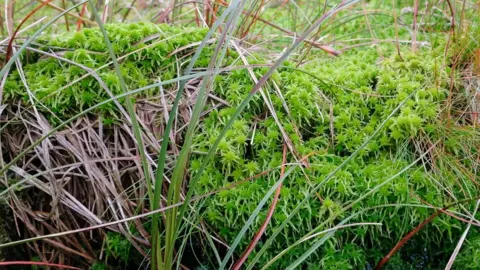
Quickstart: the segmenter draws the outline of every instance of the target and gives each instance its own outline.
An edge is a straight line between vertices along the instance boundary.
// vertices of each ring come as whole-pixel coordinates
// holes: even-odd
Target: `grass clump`
[[[168,242],[168,250],[174,254],[200,246],[186,244],[196,225],[206,234],[214,234],[216,242],[233,243],[267,192],[282,177],[281,166],[295,167],[284,181],[273,217],[263,237],[245,264],[252,268],[286,269],[310,250],[322,236],[327,240],[300,265],[306,269],[358,269],[369,268],[380,261],[405,235],[431,216],[437,208],[452,205],[448,210],[454,216],[440,215],[419,232],[392,259],[386,269],[436,269],[446,264],[465,228],[463,221],[469,218],[468,210],[475,206],[469,199],[476,197],[475,162],[471,157],[477,156],[476,128],[461,127],[452,121],[449,108],[453,86],[459,80],[453,50],[440,32],[453,27],[444,15],[421,25],[414,50],[401,44],[412,35],[408,28],[395,29],[396,20],[386,14],[379,14],[376,28],[389,25],[371,41],[372,46],[350,50],[349,46],[359,45],[364,34],[356,31],[359,26],[370,22],[367,15],[325,26],[324,33],[332,33],[333,43],[339,34],[352,39],[344,52],[334,59],[315,53],[304,57],[301,65],[293,57],[276,71],[221,140],[214,159],[199,176],[206,153],[221,135],[224,128],[255,85],[255,80],[267,73],[271,59],[259,53],[250,53],[245,59],[235,46],[228,46],[226,60],[220,65],[227,68],[215,77],[210,97],[222,105],[207,102],[194,137],[191,149],[178,157],[178,146],[186,136],[182,126],[193,119],[190,106],[198,99],[197,93],[211,87],[198,78],[189,81],[182,101],[176,116],[169,149],[166,155],[165,179],[175,179],[176,161],[189,157],[188,175],[176,178],[179,189],[189,186],[184,181],[200,176],[194,191],[197,196],[224,189],[198,204],[196,209],[187,215],[190,224],[178,222],[175,211],[166,219],[182,225],[180,229],[155,238],[160,244]],[[124,93],[110,59],[101,31],[96,28],[87,28],[80,31],[40,37],[35,44],[36,52],[24,58],[24,69],[13,70],[6,81],[3,97],[7,103],[34,106],[53,126],[116,95]],[[180,76],[190,61],[196,46],[207,36],[207,28],[184,28],[147,23],[105,25],[128,89],[136,89]],[[135,142],[144,135],[149,144],[141,153],[154,161],[161,143],[145,129],[153,127],[160,136],[178,86],[173,84],[147,90],[129,97],[138,107],[147,103],[161,106],[142,123],[142,134],[133,139],[128,126],[123,124],[125,99],[105,104],[89,113],[88,118],[100,117],[108,127],[87,123],[88,136],[78,135],[90,155],[108,160],[127,152],[131,162],[137,155]],[[81,218],[99,215],[106,220],[132,215],[149,207],[142,173],[135,174],[140,164],[112,162],[113,171],[104,165],[96,171],[88,167],[84,174],[103,172],[99,178],[108,197],[104,203],[94,195],[80,204],[100,206],[95,214],[88,212]],[[142,264],[142,256],[147,256],[148,230],[140,223],[105,234],[105,264]],[[473,229],[458,260],[463,269],[479,268],[476,258],[478,232]],[[265,208],[255,219],[235,253],[240,256],[268,214]],[[54,158],[56,166],[78,159],[85,162],[79,151],[62,138],[52,144],[63,144],[66,153],[75,152],[67,158]],[[303,237],[332,228],[347,221],[370,224],[343,228],[328,237],[324,234],[298,243]],[[213,55],[213,46],[207,46],[196,63],[193,73],[205,70]],[[29,173],[51,165],[34,156],[28,163]],[[200,262],[203,267],[217,267],[216,251]],[[401,24],[411,25],[411,11],[400,15]],[[144,174],[155,170],[144,157]],[[124,204],[117,210],[110,197]],[[177,201],[161,200],[159,208]],[[108,268],[101,262],[96,262],[94,269]],[[162,247],[155,256],[160,267]],[[182,190],[172,190],[181,202]],[[9,150],[7,162],[16,154],[15,150]],[[283,161],[283,149],[287,149],[287,165]],[[241,62],[256,66],[239,67]],[[102,141],[97,148],[90,142]],[[11,140],[8,146],[14,149],[15,141]],[[40,54],[41,49],[54,55]],[[114,210],[104,210],[102,203]],[[386,43],[375,40],[389,38]],[[91,262],[97,261],[87,253]],[[22,82],[22,71],[27,81]]]

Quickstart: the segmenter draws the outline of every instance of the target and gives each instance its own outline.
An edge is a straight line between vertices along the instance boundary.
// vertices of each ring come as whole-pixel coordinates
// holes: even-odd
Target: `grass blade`
[[[165,129],[158,160],[158,164],[155,179],[155,185],[152,209],[154,210],[158,208],[160,203],[161,192],[166,159],[169,142],[169,137],[180,101],[184,91],[186,80],[180,80],[179,87]],[[189,75],[201,53],[214,33],[225,19],[237,6],[238,2],[234,2],[224,11],[222,15],[211,28],[195,52],[185,72],[185,74]],[[152,268],[154,267],[156,261],[160,259],[161,255],[157,241],[160,241],[158,234],[159,230],[159,217],[155,215],[152,219],[152,259],[153,257]]]

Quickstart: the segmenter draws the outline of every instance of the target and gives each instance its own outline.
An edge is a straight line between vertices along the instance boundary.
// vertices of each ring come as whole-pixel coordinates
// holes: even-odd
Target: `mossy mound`
[[[27,85],[35,96],[44,106],[38,106],[40,110],[46,112],[52,122],[60,122],[110,97],[109,93],[102,87],[97,79],[89,75],[87,68],[96,72],[113,96],[122,93],[118,78],[111,62],[103,36],[99,28],[88,28],[78,32],[70,32],[53,36],[43,36],[37,41],[47,53],[53,51],[58,55],[80,65],[76,65],[48,56],[36,55],[31,64],[25,65],[24,69]],[[112,43],[114,51],[122,64],[122,74],[128,89],[133,90],[156,82],[169,80],[175,77],[177,73],[176,61],[185,54],[181,52],[173,56],[168,55],[175,50],[202,40],[208,29],[194,28],[177,28],[166,25],[157,25],[150,23],[133,23],[131,24],[107,24],[105,28]],[[15,70],[10,76],[5,86],[4,98],[6,102],[21,98],[28,104],[29,97],[28,92],[21,80],[19,72]],[[119,117],[117,105],[111,102],[91,111],[95,115],[101,114],[108,117],[112,121]],[[131,95],[131,99],[158,95],[158,88]],[[206,50],[199,61],[198,65],[207,65],[210,51]]]
[[[442,48],[430,51],[421,49],[415,54],[405,50],[399,57],[391,46],[385,45],[351,51],[336,58],[320,58],[297,68],[293,63],[285,63],[265,86],[264,98],[257,96],[221,142],[215,160],[211,162],[195,189],[200,195],[265,171],[269,173],[208,198],[203,212],[206,220],[229,243],[233,240],[266,192],[279,178],[285,134],[293,144],[287,158],[290,163],[305,157],[309,168],[297,167],[284,181],[280,200],[264,238],[256,252],[313,188],[321,184],[316,196],[309,199],[275,239],[257,265],[264,265],[280,252],[315,228],[322,230],[333,227],[345,219],[353,216],[350,222],[380,222],[383,226],[360,226],[340,230],[305,261],[305,267],[312,269],[358,269],[378,261],[406,234],[431,215],[433,211],[425,206],[424,202],[434,206],[445,206],[453,201],[448,193],[455,194],[465,189],[476,190],[473,183],[465,182],[459,187],[451,175],[446,177],[431,169],[435,162],[411,164],[434,141],[444,144],[440,116],[447,93],[448,71]],[[170,56],[175,50],[199,41],[205,36],[206,29],[182,29],[161,25],[141,24],[107,25],[108,37],[116,43],[114,51],[121,58],[122,70],[129,89],[135,89],[182,74],[183,65],[175,65],[179,58],[188,59],[189,53]],[[53,122],[64,120],[110,97],[91,76],[67,87],[63,86],[87,74],[83,68],[50,57],[44,58],[37,56],[36,62],[25,65],[25,75],[30,91],[46,106],[38,107]],[[416,235],[412,245],[403,250],[396,260],[410,267],[436,268],[445,262],[465,227],[460,221],[442,214]],[[96,71],[114,95],[121,93],[118,79],[111,65],[101,68],[110,61],[99,29],[86,29],[76,33],[42,38],[39,43],[62,53],[64,57]],[[232,106],[214,110],[201,122],[192,150],[196,153],[207,151],[239,104],[255,84],[246,69],[234,69],[216,77],[213,91]],[[8,102],[23,100],[28,104],[29,96],[17,71],[12,71],[5,88],[5,97]],[[295,247],[271,267],[282,270],[311,247],[313,238]],[[264,208],[237,250],[241,254],[267,214]],[[114,121],[119,114],[113,102],[92,111],[91,115],[106,115]],[[368,145],[326,182],[325,177],[368,141]],[[203,155],[192,154],[190,172],[193,176],[202,162]],[[198,68],[208,64],[212,50],[208,48],[197,63]],[[368,192],[373,192],[345,212],[342,208]],[[231,51],[224,65],[234,65],[237,55]],[[133,97],[155,96],[158,90],[151,89]],[[165,42],[151,41],[149,36],[165,35]],[[271,103],[277,117],[276,122],[265,102]],[[253,68],[259,78],[267,68]],[[265,62],[251,57],[248,63],[253,64]],[[476,262],[461,267],[479,268]],[[476,252],[467,244],[468,252],[474,256]],[[399,105],[400,111],[393,113]]]
[[[476,190],[473,182],[455,187],[456,180],[431,171],[423,164],[410,164],[426,149],[420,149],[414,145],[435,139],[443,144],[440,115],[447,93],[446,84],[448,75],[441,49],[435,52],[424,50],[414,54],[405,50],[400,58],[391,48],[383,46],[350,52],[335,59],[319,59],[302,66],[298,70],[286,67],[279,70],[268,87],[269,97],[281,125],[296,149],[297,161],[302,157],[308,157],[309,169],[298,168],[285,179],[280,198],[270,225],[256,250],[258,252],[266,241],[315,186],[322,185],[317,193],[301,206],[301,210],[292,218],[259,259],[256,266],[264,265],[286,248],[315,228],[319,231],[334,227],[346,218],[354,216],[349,222],[380,222],[383,226],[368,226],[344,229],[340,231],[306,260],[305,266],[310,269],[359,269],[377,262],[404,236],[434,212],[424,205],[444,206],[453,202],[441,186],[450,186],[449,192],[460,193],[462,189]],[[272,171],[266,176],[261,176],[211,197],[205,209],[207,221],[219,230],[221,236],[231,243],[270,187],[280,179],[279,168],[282,163],[283,138],[281,129],[261,101],[258,107],[249,108],[235,124],[220,145],[215,162],[210,165],[199,181],[198,194],[221,188],[263,172]],[[459,221],[447,216],[440,216],[415,236],[410,245],[402,250],[393,265],[409,268],[440,268],[449,256],[464,227]],[[211,114],[203,123],[201,132],[197,137],[194,150],[207,151],[235,109],[226,108]],[[233,104],[237,104],[253,84],[245,70],[236,73],[218,80],[224,82],[214,90]],[[309,240],[293,248],[274,264],[272,269],[284,269],[311,247],[314,240]],[[242,242],[238,250],[244,250],[263,221],[268,211],[266,206],[252,225],[252,229]],[[325,178],[368,140],[367,144],[358,155],[326,182]],[[342,208],[378,186],[382,187],[344,212]],[[199,167],[202,157],[193,158],[191,166],[193,175]],[[282,95],[276,94],[274,84],[280,89]],[[396,113],[391,113],[401,104],[401,109]],[[296,161],[290,153],[288,162]],[[408,170],[398,175],[400,171],[409,166]],[[380,133],[370,138],[378,128]],[[255,252],[248,259],[255,257]]]

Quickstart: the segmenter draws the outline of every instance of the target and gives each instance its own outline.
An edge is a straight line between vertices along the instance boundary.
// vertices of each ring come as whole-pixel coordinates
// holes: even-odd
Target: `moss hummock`
[[[264,265],[283,250],[314,229],[319,231],[331,228],[349,217],[351,222],[380,222],[382,226],[357,226],[340,230],[304,262],[307,269],[360,269],[379,261],[401,238],[433,213],[426,205],[438,207],[450,204],[452,200],[448,193],[459,195],[466,189],[474,189],[474,183],[464,182],[459,186],[449,171],[439,171],[435,159],[413,162],[435,143],[438,147],[447,145],[442,116],[443,103],[447,97],[448,61],[440,42],[437,50],[420,49],[414,54],[404,47],[399,57],[393,44],[381,45],[349,51],[336,58],[318,57],[298,67],[292,62],[285,63],[265,86],[264,96],[256,96],[221,142],[214,161],[209,164],[195,189],[197,194],[204,194],[266,171],[270,172],[209,197],[203,207],[204,219],[230,244],[269,188],[279,179],[284,138],[288,137],[291,144],[287,157],[288,167],[297,166],[284,181],[280,199],[270,224],[256,252],[308,194],[318,185],[316,195],[300,205],[300,212],[292,218],[267,249],[256,266]],[[172,52],[203,39],[206,29],[181,29],[163,25],[139,24],[106,25],[109,38],[116,44],[114,50],[121,60],[123,74],[130,90],[173,78],[181,72],[190,55],[188,50],[172,56]],[[80,67],[53,58],[36,55],[36,62],[26,64],[24,68],[27,83],[32,93],[43,105],[37,107],[54,125],[108,98],[108,94],[91,75],[69,86],[65,86],[88,73]],[[213,92],[231,105],[212,111],[203,119],[194,138],[190,166],[190,175],[195,175],[203,159],[202,152],[208,151],[229,118],[255,84],[247,69],[233,69],[216,77]],[[118,79],[109,60],[100,30],[86,29],[79,32],[39,39],[41,46],[52,49],[66,58],[96,71],[114,96],[121,93]],[[460,221],[442,214],[414,237],[411,245],[402,250],[395,260],[407,267],[434,268],[446,262],[464,228]],[[28,105],[29,95],[17,71],[12,71],[5,88],[5,101],[12,102],[22,100]],[[308,250],[317,238],[297,245],[271,267],[283,269]],[[110,103],[93,110],[90,116],[102,115],[115,124],[120,116],[117,106]],[[264,208],[237,250],[240,255],[268,212]],[[212,50],[208,47],[197,63],[198,68],[207,66]],[[241,62],[232,48],[224,65],[233,66]],[[156,97],[159,90],[152,89],[133,96],[132,99]],[[255,55],[248,58],[250,64],[266,63],[268,58]],[[325,178],[355,152],[354,157],[331,178]],[[266,72],[267,68],[252,68],[258,78]],[[462,151],[453,152],[447,147],[443,150],[449,155],[462,156]],[[271,104],[278,120],[273,118],[265,102]],[[477,253],[466,243],[470,257]],[[464,267],[478,268],[479,264],[473,263]],[[351,209],[341,210],[354,201]],[[305,165],[297,165],[305,157]],[[157,35],[163,38],[149,39]],[[356,153],[363,144],[367,145]]]

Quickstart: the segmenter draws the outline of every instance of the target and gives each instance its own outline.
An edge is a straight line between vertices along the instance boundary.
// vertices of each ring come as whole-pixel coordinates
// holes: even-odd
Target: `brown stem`
[[[263,223],[255,235],[245,251],[244,251],[239,260],[233,265],[232,270],[237,270],[241,267],[255,247],[269,224],[272,217],[278,201],[282,187],[282,183],[280,183],[276,190],[273,201],[270,207],[267,215]],[[283,153],[283,160],[281,170],[280,178],[282,178],[284,174],[286,161],[286,152],[287,148],[284,142]]]
[[[23,265],[40,266],[49,267],[53,267],[61,269],[82,269],[76,267],[59,264],[45,262],[25,261],[2,261],[4,262],[0,262],[0,266],[4,266]]]
[[[458,201],[441,209],[438,210],[421,223],[398,242],[386,256],[379,262],[375,268],[375,270],[380,270],[389,260],[392,256],[396,254],[396,252],[418,232],[430,222],[434,219],[439,215],[446,212],[446,210],[452,207],[465,202],[469,202],[474,200],[478,200],[480,198],[476,197],[478,198],[471,198],[463,200]]]
[[[6,56],[5,60],[6,59],[5,63],[7,63],[10,59],[12,55],[13,51],[13,42],[15,39],[16,35],[21,28],[24,23],[40,9],[52,1],[53,0],[49,0],[44,2],[43,2],[29,13],[27,16],[25,16],[17,27],[14,32],[10,38],[7,48]]]
[[[83,17],[85,12],[86,12],[87,4],[87,2],[83,4],[82,9],[79,15],[81,19]],[[77,24],[77,31],[80,31],[81,30],[82,20],[80,19],[78,19]]]

